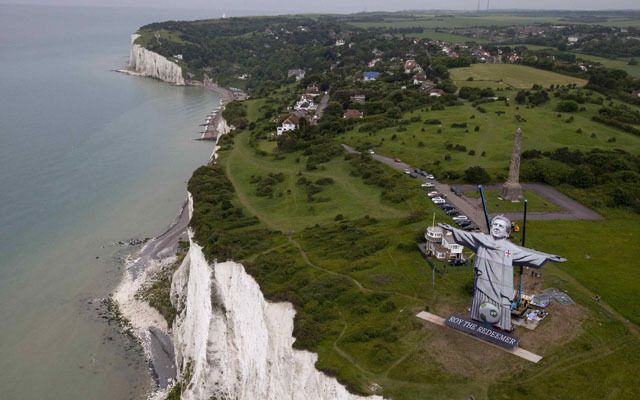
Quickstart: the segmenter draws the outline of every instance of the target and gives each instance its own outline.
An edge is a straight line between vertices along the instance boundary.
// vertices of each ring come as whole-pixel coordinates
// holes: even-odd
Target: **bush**
[[[556,111],[565,112],[576,112],[580,109],[578,103],[572,100],[564,100],[559,103],[556,107]]]
[[[489,183],[491,179],[489,175],[485,169],[479,166],[474,166],[465,170],[464,175],[465,181],[469,183],[478,184],[484,184]]]

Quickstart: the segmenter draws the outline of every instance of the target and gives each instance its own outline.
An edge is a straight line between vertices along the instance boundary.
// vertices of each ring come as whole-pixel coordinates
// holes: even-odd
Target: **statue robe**
[[[480,305],[487,302],[495,305],[500,311],[500,321],[494,325],[506,331],[512,331],[511,318],[511,305],[515,296],[513,270],[514,265],[521,265],[530,267],[539,268],[553,255],[518,246],[505,239],[495,239],[489,234],[474,232],[468,232],[454,228],[451,231],[456,242],[474,251],[476,255],[474,267],[475,276],[474,295],[471,310],[471,318],[481,321],[479,311]]]

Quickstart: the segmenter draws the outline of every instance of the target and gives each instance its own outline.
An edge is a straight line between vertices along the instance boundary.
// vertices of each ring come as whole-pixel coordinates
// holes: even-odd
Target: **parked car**
[[[471,225],[473,225],[474,224],[470,221],[468,220],[461,220],[457,221],[454,221],[456,224],[464,229],[464,227]]]
[[[427,174],[425,177],[428,179],[433,180],[436,178],[431,174]]]
[[[443,198],[439,197],[435,197],[431,199],[434,204],[441,204],[445,203],[445,200]]]
[[[433,188],[436,186],[433,183],[429,182],[425,182],[421,184],[421,187],[426,188]]]
[[[448,261],[449,265],[458,266],[467,264],[467,259],[457,258],[455,259],[451,259]]]
[[[455,209],[457,208],[453,205],[448,203],[443,203],[441,207],[443,209],[447,210],[451,209]]]
[[[397,163],[401,163],[401,160],[399,158],[395,158],[394,161]]]
[[[368,152],[370,155],[375,155],[375,151],[373,149],[369,149]]]
[[[432,191],[428,193],[427,192],[428,197],[432,198],[433,197],[440,196],[440,193],[437,191]]]
[[[417,178],[418,176],[419,175],[413,172],[412,172],[408,175],[413,178]]]
[[[453,217],[459,215],[459,211],[457,209],[453,208],[446,211],[446,214]]]
[[[469,220],[467,216],[462,214],[459,215],[452,218],[454,221],[461,220],[459,221],[465,220]]]
[[[460,191],[460,189],[454,186],[451,186],[450,190],[455,194],[460,197],[464,196],[463,195],[462,191]]]
[[[407,169],[404,170],[404,173],[408,175],[411,174],[411,170],[407,168]]]

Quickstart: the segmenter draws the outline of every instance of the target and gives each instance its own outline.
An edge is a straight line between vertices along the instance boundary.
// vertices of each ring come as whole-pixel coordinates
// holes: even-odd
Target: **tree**
[[[485,169],[479,166],[473,166],[464,171],[464,175],[465,179],[468,183],[481,184],[485,184],[490,182],[491,178]]]
[[[572,100],[564,100],[566,101],[562,101],[557,105],[556,110],[562,112],[574,112],[578,111],[579,108],[578,103]]]

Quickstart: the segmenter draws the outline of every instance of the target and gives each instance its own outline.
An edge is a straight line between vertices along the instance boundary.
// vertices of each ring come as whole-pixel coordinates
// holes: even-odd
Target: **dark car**
[[[465,220],[461,220],[463,221],[454,221],[457,225],[463,228],[470,225],[474,225],[473,224],[471,221]]]
[[[457,258],[459,259],[452,259],[448,261],[449,265],[458,266],[467,264],[467,260],[465,259]]]
[[[444,203],[440,205],[440,209],[441,208],[445,210],[456,209],[456,207],[449,203]]]
[[[408,175],[413,178],[417,178],[418,176],[419,175],[413,172],[412,172]]]
[[[462,191],[460,191],[460,189],[454,186],[451,186],[450,190],[455,194],[460,197],[464,196],[463,195]]]
[[[460,214],[458,210],[454,208],[445,211],[447,215],[452,216],[456,216]]]

